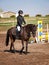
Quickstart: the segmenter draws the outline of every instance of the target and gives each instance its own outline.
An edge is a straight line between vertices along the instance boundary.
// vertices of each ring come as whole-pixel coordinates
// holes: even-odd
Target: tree
[[[10,18],[17,18],[15,17],[17,16],[14,15],[10,16]]]
[[[49,17],[49,15],[45,15],[45,17]]]
[[[42,15],[41,14],[37,14],[36,17],[41,17]]]
[[[25,14],[24,17],[29,17],[29,14]]]

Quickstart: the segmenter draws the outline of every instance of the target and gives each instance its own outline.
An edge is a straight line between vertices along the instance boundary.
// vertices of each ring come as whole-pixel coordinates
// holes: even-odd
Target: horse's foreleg
[[[21,54],[23,52],[24,48],[24,40],[22,40],[22,48],[20,52]]]
[[[15,50],[14,43],[13,44],[13,50]]]
[[[26,53],[27,55],[28,47],[28,41],[26,41]]]

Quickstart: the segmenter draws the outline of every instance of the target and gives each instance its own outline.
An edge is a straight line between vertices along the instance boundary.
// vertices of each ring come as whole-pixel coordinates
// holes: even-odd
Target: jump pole
[[[38,21],[38,42],[41,42],[42,40],[42,21]]]

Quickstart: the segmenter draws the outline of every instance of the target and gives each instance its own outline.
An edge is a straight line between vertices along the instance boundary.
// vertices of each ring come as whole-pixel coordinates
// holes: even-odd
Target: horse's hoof
[[[12,53],[15,53],[15,50],[13,50]]]
[[[15,53],[15,51],[12,51],[12,53]]]
[[[22,51],[20,51],[20,54],[22,54]]]
[[[11,48],[10,51],[12,51]]]
[[[14,50],[10,50],[11,53],[15,53],[15,51]]]

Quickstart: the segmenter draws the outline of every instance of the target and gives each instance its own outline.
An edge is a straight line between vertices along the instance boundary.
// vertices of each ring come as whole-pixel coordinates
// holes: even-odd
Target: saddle
[[[19,40],[22,35],[23,31],[23,27],[19,27],[17,28],[16,29],[16,39],[18,36]]]
[[[12,34],[13,38],[19,39],[20,37],[20,32],[22,32],[15,27],[16,28],[12,29]]]
[[[19,37],[20,37],[20,29],[17,29],[16,27],[16,36]]]
[[[20,38],[23,31],[22,32],[23,27],[18,27],[20,26],[16,27],[13,29],[11,30],[13,31],[12,34],[14,38],[19,39]]]

